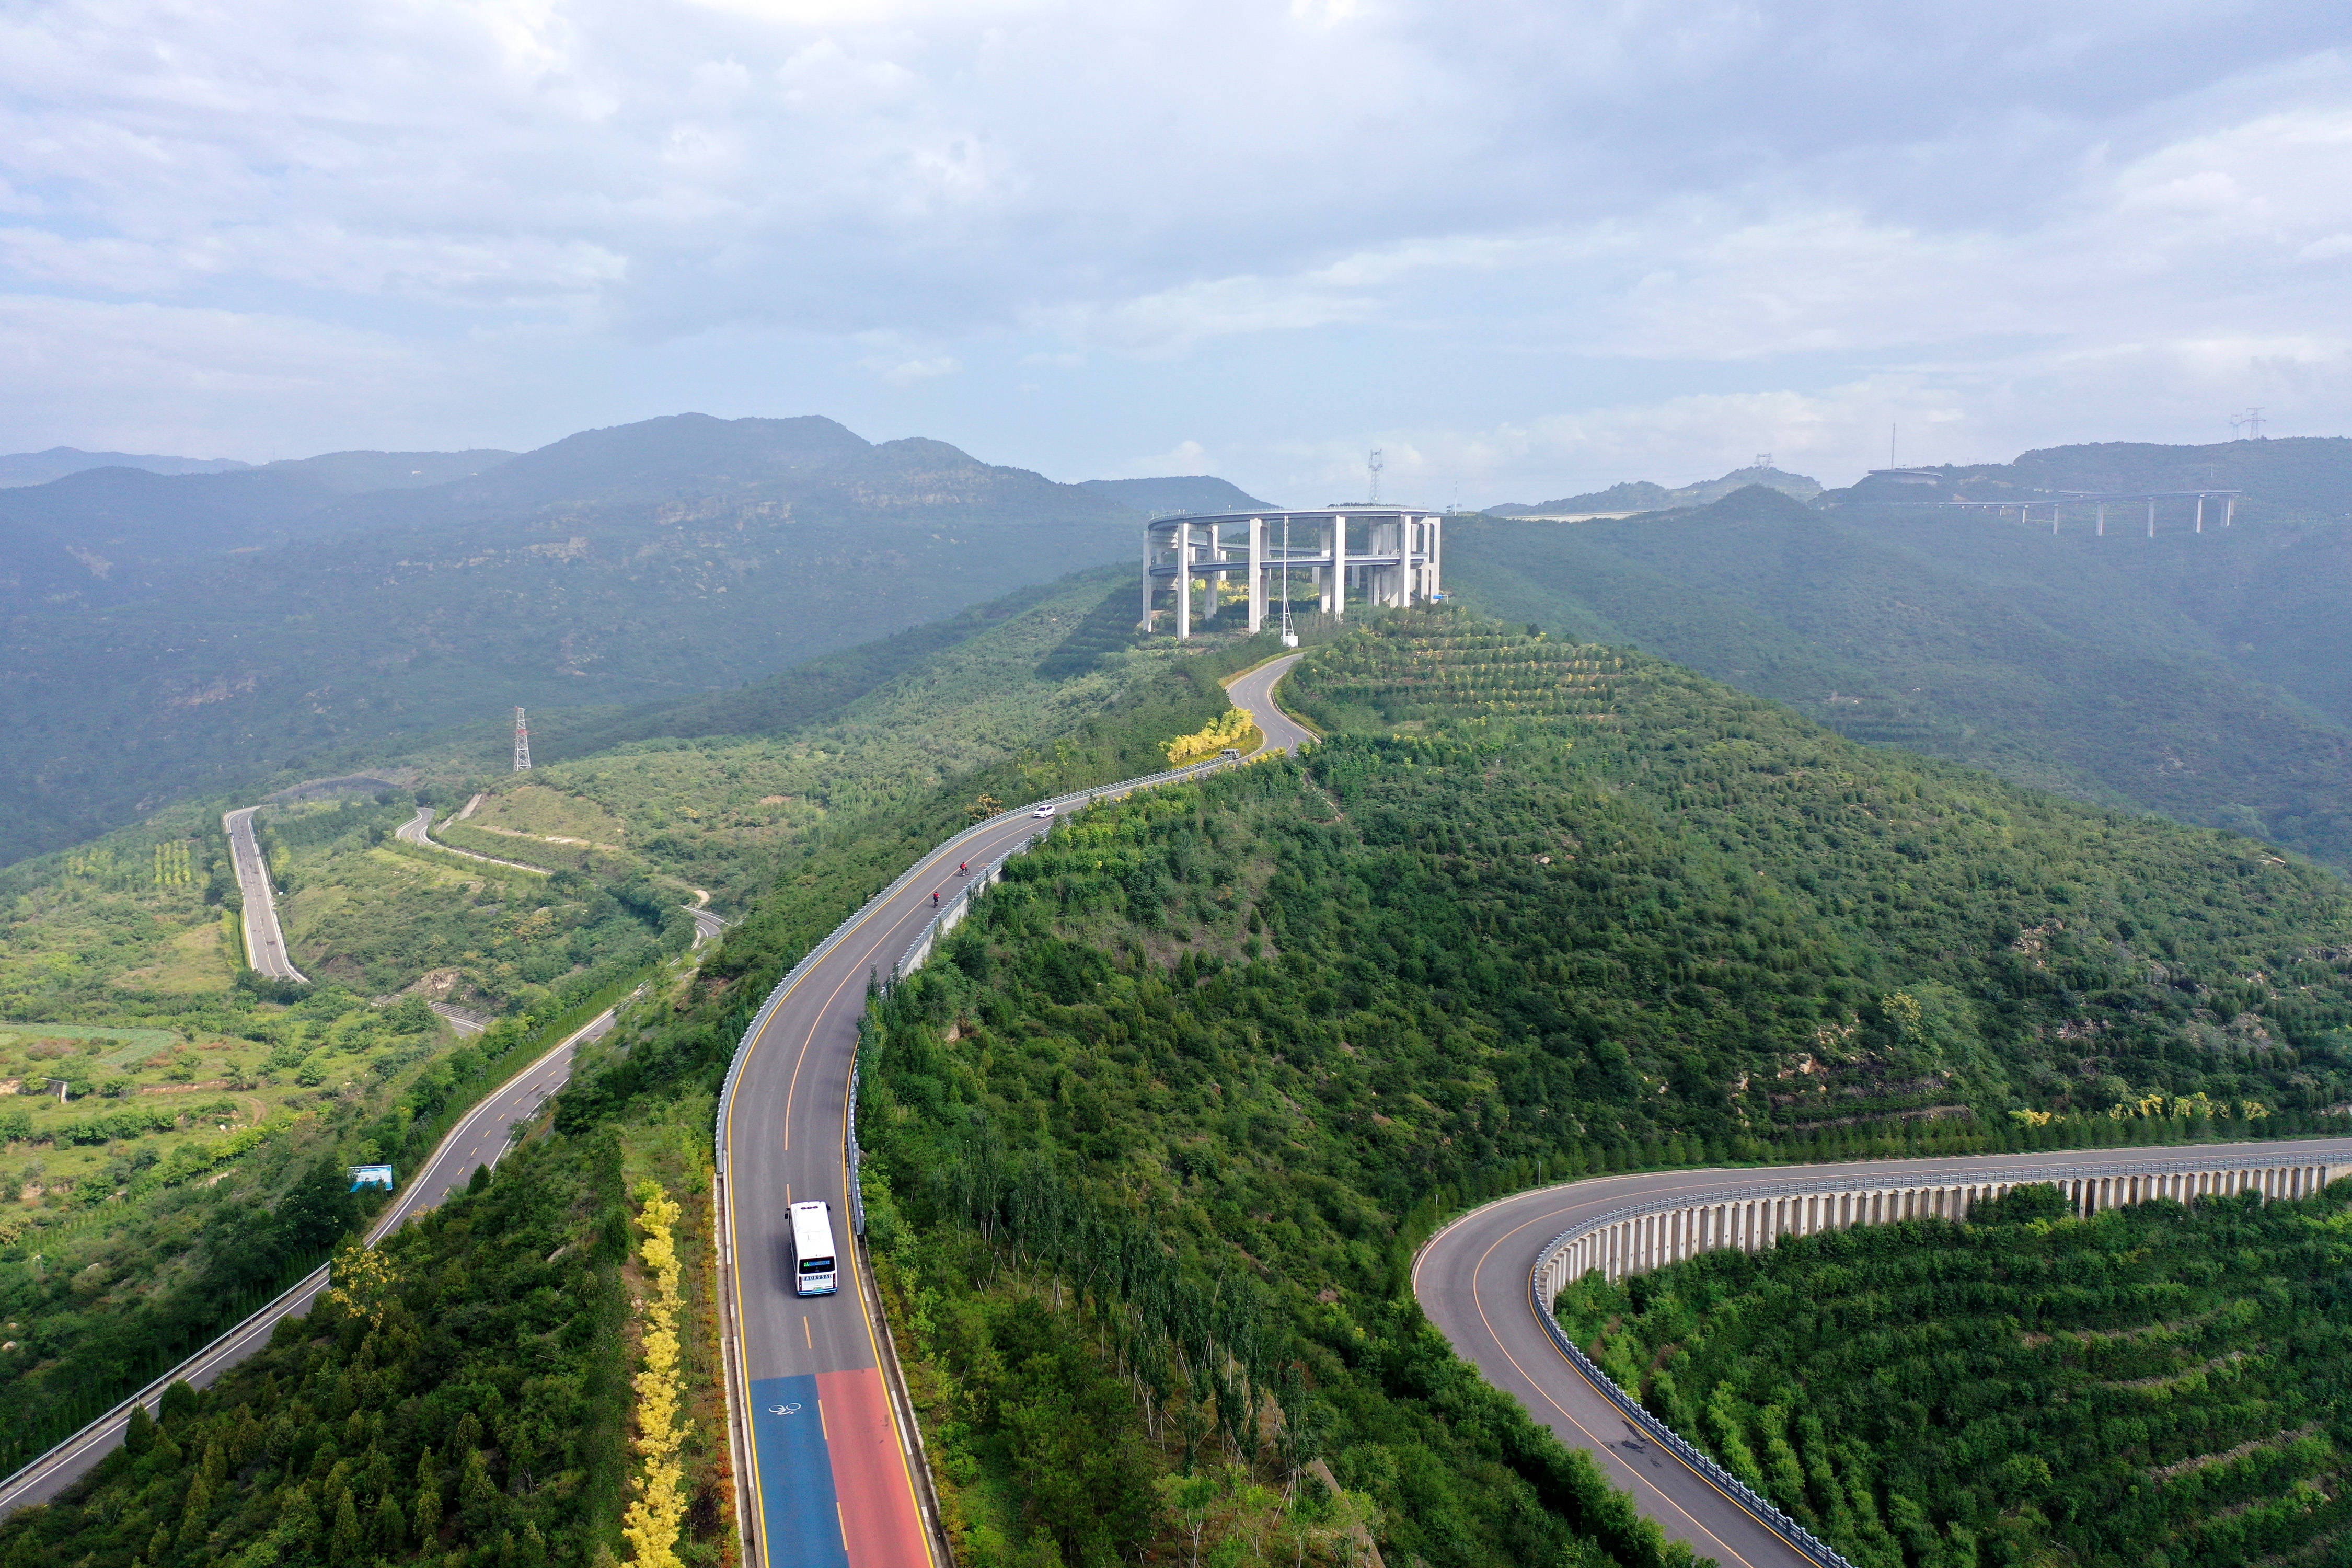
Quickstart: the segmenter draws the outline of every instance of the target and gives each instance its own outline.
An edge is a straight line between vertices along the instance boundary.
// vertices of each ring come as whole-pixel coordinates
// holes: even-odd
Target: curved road
[[[420,847],[428,847],[482,862],[542,876],[552,876],[550,868],[527,863],[488,856],[444,843],[430,837],[434,810],[431,806],[419,806],[412,818],[394,831],[397,839]]]
[[[366,1235],[371,1247],[418,1214],[427,1212],[469,1181],[477,1166],[494,1166],[509,1146],[511,1131],[533,1119],[545,1100],[566,1082],[577,1044],[600,1037],[613,1026],[614,1012],[608,1009],[518,1073],[471,1109],[450,1131]],[[305,1314],[330,1280],[324,1265],[214,1342],[0,1484],[0,1517],[27,1504],[47,1502],[83,1476],[120,1442],[133,1400],[154,1411],[165,1386],[182,1379],[202,1389],[267,1344],[279,1319]]]
[[[991,819],[947,841],[859,911],[772,995],[740,1046],[721,1118],[718,1190],[732,1432],[748,1563],[773,1568],[930,1568],[937,1559],[919,1499],[913,1420],[882,1371],[879,1315],[864,1264],[843,1268],[840,1295],[802,1298],[793,1293],[789,1204],[814,1199],[829,1203],[845,1266],[857,1251],[851,1238],[845,1135],[850,1075],[869,976],[889,976],[927,933],[937,909],[951,904],[971,877],[1052,825],[1029,807]],[[1261,755],[1313,739],[1273,704],[1272,688],[1298,658],[1293,653],[1236,678],[1228,686],[1234,705],[1250,710],[1266,738]],[[1066,797],[1067,810],[1137,787],[1130,782]],[[1223,764],[1213,762],[1173,776],[1191,778]]]
[[[308,984],[308,978],[292,965],[275,909],[274,889],[251,823],[257,805],[231,811],[223,819],[242,897],[244,934],[248,966],[270,978]]]
[[[1538,1253],[1562,1231],[1607,1212],[1727,1187],[1790,1188],[1836,1176],[1933,1184],[1978,1181],[2007,1172],[2144,1166],[2152,1172],[2176,1166],[2186,1157],[2258,1152],[2287,1163],[2303,1154],[2340,1163],[2352,1158],[2352,1139],[2326,1139],[2238,1145],[2111,1149],[1920,1161],[1879,1161],[1799,1167],[1642,1173],[1538,1189],[1496,1201],[1453,1222],[1423,1248],[1412,1272],[1415,1299],[1457,1352],[1570,1446],[1583,1448],[1672,1537],[1731,1568],[1800,1568],[1807,1559],[1737,1502],[1654,1442],[1644,1442],[1617,1409],[1559,1351],[1531,1309],[1529,1275]]]

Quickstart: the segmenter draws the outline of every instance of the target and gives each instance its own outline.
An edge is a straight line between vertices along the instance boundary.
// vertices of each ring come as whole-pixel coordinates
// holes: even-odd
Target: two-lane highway
[[[466,1184],[478,1166],[494,1166],[511,1144],[512,1129],[534,1119],[546,1100],[567,1081],[577,1045],[601,1037],[613,1027],[615,1014],[609,1009],[565,1038],[478,1103],[446,1134],[425,1163],[406,1181],[395,1202],[380,1215],[364,1238],[371,1247],[418,1215],[431,1210]],[[142,1391],[135,1400],[153,1412],[166,1385],[179,1380],[202,1389],[267,1344],[281,1318],[305,1315],[331,1279],[323,1266],[231,1331]],[[0,1517],[22,1506],[48,1501],[84,1475],[121,1441],[133,1401],[127,1401],[0,1483]]]
[[[292,964],[275,909],[274,890],[268,870],[251,824],[257,807],[246,807],[226,813],[223,819],[241,893],[244,936],[248,966],[270,978],[308,984],[307,978]]]
[[[721,1127],[719,1193],[730,1378],[748,1563],[781,1568],[928,1568],[935,1560],[898,1409],[881,1369],[879,1325],[852,1237],[845,1131],[850,1075],[870,976],[888,977],[971,877],[1053,825],[1025,807],[953,837],[862,910],[772,999],[740,1048]],[[830,1204],[843,1265],[839,1295],[802,1298],[794,1293],[789,1205],[814,1199]],[[1251,711],[1273,751],[1313,739],[1275,706],[1272,689],[1299,657],[1289,654],[1231,682],[1234,703]],[[1133,787],[1119,784],[1066,802],[1068,810]]]

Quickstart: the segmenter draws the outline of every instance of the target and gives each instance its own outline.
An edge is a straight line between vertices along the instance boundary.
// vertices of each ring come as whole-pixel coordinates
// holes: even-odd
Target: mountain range
[[[2250,499],[2234,527],[2197,532],[2168,511],[2151,540],[2137,518],[2102,537],[2082,522],[2022,524],[2016,517],[1854,502],[1824,510],[1757,486],[1709,505],[1566,527],[1504,519],[1460,520],[1447,531],[1447,585],[1495,612],[1589,640],[1634,645],[1790,706],[1851,736],[1941,755],[2105,805],[2129,805],[2288,845],[2342,868],[2352,863],[2352,621],[2343,614],[2343,584],[2352,581],[2352,526],[2311,503],[2352,495],[2352,443],[2338,443],[2336,472],[2315,472],[2311,451],[2274,441],[2277,473],[2259,468],[2260,451],[2239,469]],[[2081,479],[2104,449],[2028,455],[2018,467]]]
[[[684,414],[573,436],[528,453],[347,453],[221,473],[164,475],[111,467],[0,494],[0,698],[12,716],[12,742],[0,761],[0,861],[79,840],[187,793],[235,788],[346,755],[372,763],[433,730],[522,707],[649,704],[733,688],[815,656],[950,616],[967,605],[1129,553],[1141,513],[1099,489],[982,462],[945,443],[918,438],[873,444],[825,417],[726,420]],[[1193,479],[1118,484],[1223,489],[1223,481]]]
[[[208,459],[150,454],[132,454],[110,451],[91,452],[61,446],[33,453],[0,454],[0,488],[38,485],[75,473],[100,468],[127,468],[162,474],[215,473],[239,470],[252,466],[236,459],[222,458]]]
[[[1807,502],[1822,492],[1822,487],[1811,477],[1782,471],[1764,461],[1731,472],[1718,479],[1672,489],[1647,480],[1622,482],[1604,490],[1561,498],[1534,505],[1501,504],[1481,509],[1490,516],[1576,517],[1601,514],[1630,513],[1707,504],[1752,485],[1762,486]]]

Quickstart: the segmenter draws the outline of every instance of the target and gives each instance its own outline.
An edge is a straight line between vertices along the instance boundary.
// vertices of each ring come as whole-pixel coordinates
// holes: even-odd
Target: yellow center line
[[[1595,1449],[1606,1449],[1608,1446],[1549,1394],[1514,1357],[1496,1333],[1486,1313],[1479,1286],[1480,1274],[1494,1251],[1523,1229],[1572,1211],[1569,1209],[1554,1209],[1530,1218],[1496,1238],[1471,1268],[1471,1295],[1482,1323],[1496,1349],[1545,1403],[1549,1405],[1580,1433]],[[1625,1467],[1637,1483],[1657,1496],[1673,1511],[1685,1520],[1693,1530],[1715,1544],[1733,1561],[1754,1568],[1748,1560],[1731,1548],[1629,1463]],[[1754,1519],[1753,1513],[1727,1493],[1722,1495]]]

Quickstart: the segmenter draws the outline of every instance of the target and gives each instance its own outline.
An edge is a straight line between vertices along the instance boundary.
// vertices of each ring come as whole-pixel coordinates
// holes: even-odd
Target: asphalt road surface
[[[2190,1150],[2147,1148],[1757,1169],[1656,1172],[1591,1180],[1517,1194],[1474,1212],[1440,1232],[1416,1259],[1412,1288],[1421,1306],[1459,1353],[1569,1444],[1584,1449],[1670,1536],[1731,1568],[1781,1568],[1807,1561],[1775,1532],[1655,1442],[1644,1442],[1622,1415],[1558,1350],[1530,1305],[1529,1273],[1540,1249],[1575,1224],[1614,1209],[1722,1187],[1794,1186],[1825,1177],[1864,1172],[1874,1180],[1915,1174],[1921,1184],[1982,1180],[2006,1170],[2174,1164]],[[2341,1162],[2352,1157],[2352,1139],[2262,1142],[2225,1149],[2201,1145],[2195,1152],[2259,1152],[2287,1163],[2301,1153]]]
[[[370,1246],[465,1185],[478,1166],[493,1166],[511,1144],[511,1130],[530,1121],[546,1100],[567,1081],[577,1044],[600,1037],[613,1026],[614,1014],[608,1009],[478,1103],[448,1133],[367,1233]],[[152,1413],[169,1382],[184,1380],[201,1389],[268,1343],[279,1319],[304,1315],[329,1282],[329,1271],[323,1268],[152,1385],[139,1396]],[[121,1441],[131,1406],[126,1403],[0,1483],[0,1517],[27,1504],[47,1502],[81,1478]]]
[[[421,805],[411,819],[394,830],[395,838],[421,847],[425,847],[486,863],[521,870],[544,876],[552,874],[548,868],[480,854],[434,839],[430,835],[434,808]]]
[[[750,1563],[777,1568],[928,1568],[934,1561],[892,1392],[880,1371],[877,1314],[851,1239],[845,1135],[849,1076],[869,976],[888,976],[925,932],[939,904],[950,901],[967,880],[960,864],[979,871],[1053,825],[1023,807],[956,836],[919,863],[918,872],[861,910],[840,941],[768,1009],[743,1048],[721,1133],[727,1152],[721,1192],[738,1453],[747,1436],[745,1533]],[[831,1205],[844,1289],[835,1296],[801,1297],[794,1292],[788,1205],[814,1199]],[[1252,710],[1272,750],[1313,739],[1275,707],[1270,689],[1299,656],[1290,654],[1230,683],[1234,703]],[[1092,794],[1108,798],[1128,787],[1110,784]]]
[[[307,977],[292,965],[275,909],[274,891],[266,864],[251,825],[256,807],[245,807],[226,814],[223,821],[230,842],[233,863],[242,895],[244,931],[248,965],[268,978],[308,983]]]

